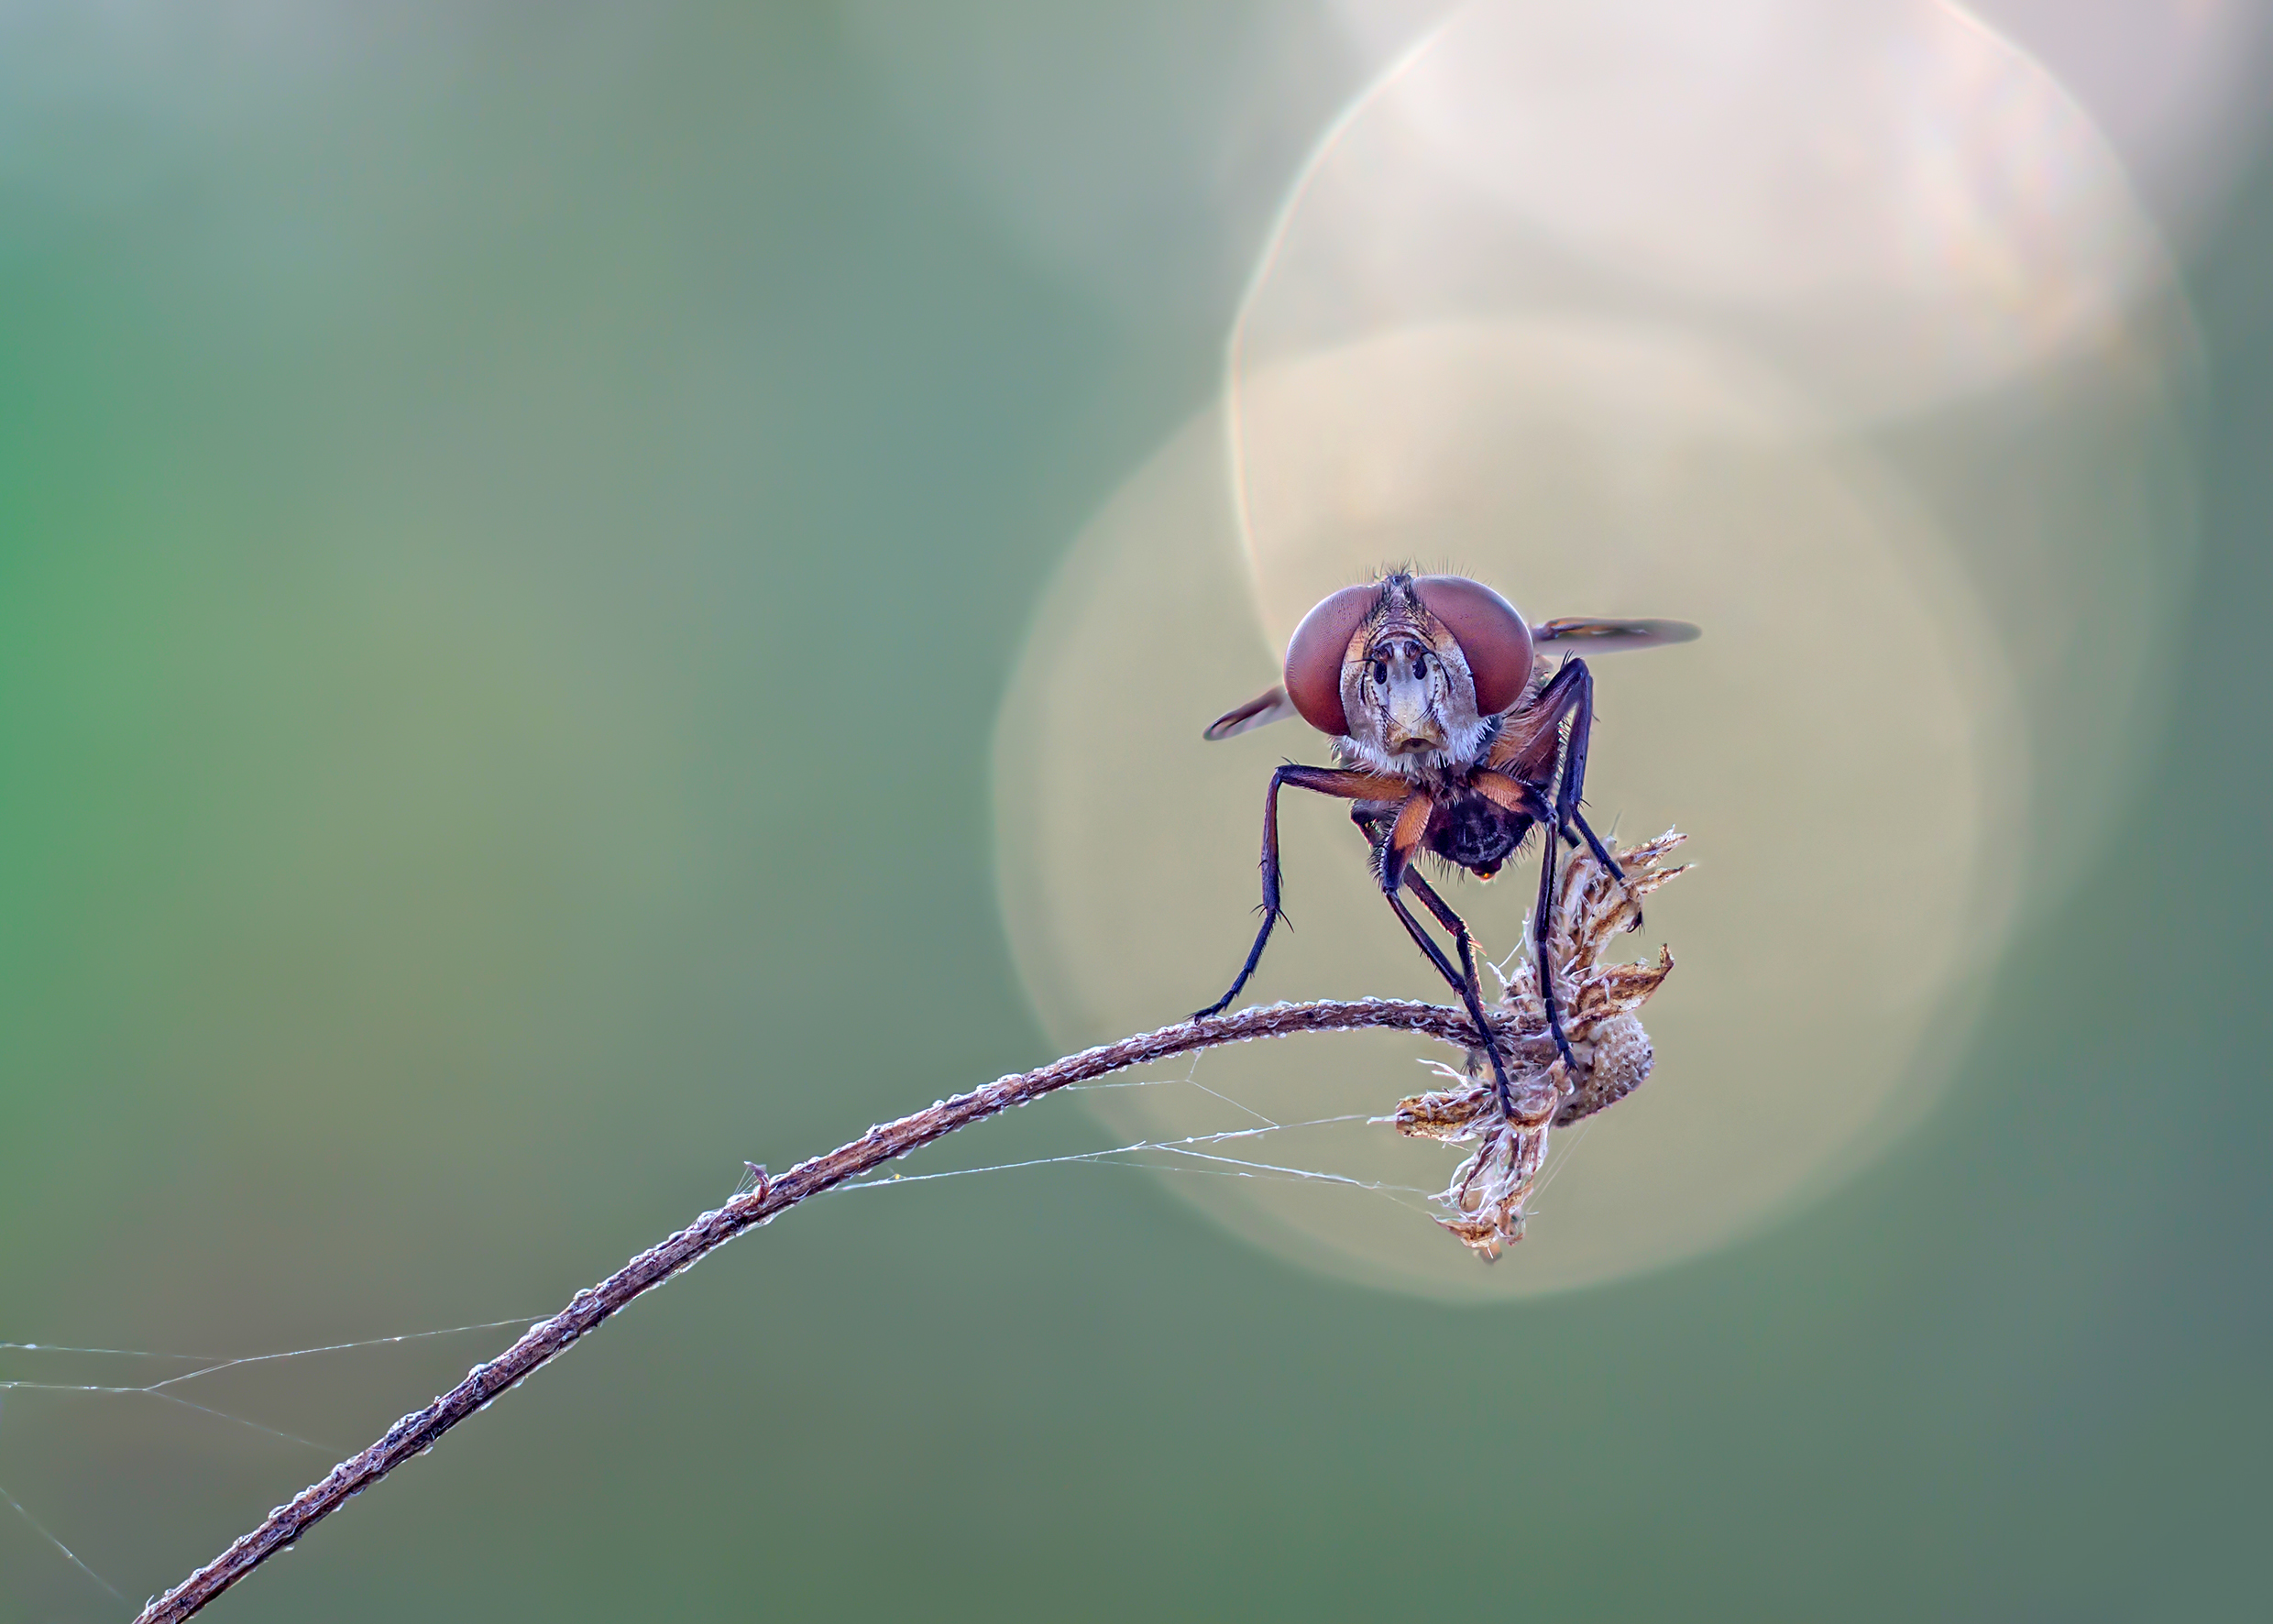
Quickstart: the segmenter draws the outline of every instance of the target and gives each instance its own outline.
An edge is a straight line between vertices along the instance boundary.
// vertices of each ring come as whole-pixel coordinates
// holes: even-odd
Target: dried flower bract
[[[1502,1114],[1491,1080],[1475,1077],[1484,1057],[1473,1054],[1468,1077],[1440,1069],[1456,1086],[1406,1099],[1389,1119],[1400,1134],[1454,1143],[1479,1142],[1438,1199],[1451,1214],[1437,1221],[1487,1261],[1523,1235],[1526,1202],[1544,1162],[1550,1133],[1611,1105],[1641,1085],[1652,1069],[1653,1050],[1636,1012],[1670,973],[1674,959],[1663,947],[1655,962],[1601,962],[1612,938],[1639,923],[1639,900],[1686,869],[1660,865],[1685,837],[1672,831],[1617,854],[1627,876],[1623,884],[1584,850],[1575,853],[1560,882],[1550,927],[1549,960],[1556,974],[1555,991],[1578,1070],[1574,1078],[1554,1049],[1538,986],[1536,961],[1525,960],[1506,982],[1499,1009],[1513,1018],[1499,1034],[1512,1081],[1513,1114]]]

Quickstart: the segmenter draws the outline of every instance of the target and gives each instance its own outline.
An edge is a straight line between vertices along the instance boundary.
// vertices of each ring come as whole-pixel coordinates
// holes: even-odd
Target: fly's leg
[[[1378,849],[1380,877],[1386,899],[1425,955],[1462,999],[1491,1065],[1495,1087],[1503,1113],[1512,1114],[1511,1087],[1497,1039],[1485,1015],[1471,933],[1461,920],[1411,867],[1411,860],[1425,839],[1435,811],[1430,797],[1418,792],[1404,803]],[[1462,967],[1457,971],[1402,901],[1400,888],[1410,884],[1455,938],[1461,956]]]
[[[1405,879],[1405,888],[1412,892],[1456,943],[1466,989],[1480,1003],[1484,999],[1477,970],[1478,961],[1473,936],[1464,920],[1418,872],[1408,871]]]
[[[1403,796],[1409,786],[1392,777],[1285,763],[1275,771],[1267,792],[1261,857],[1262,923],[1243,965],[1232,985],[1221,998],[1191,1016],[1198,1020],[1221,1014],[1241,992],[1257,967],[1274,927],[1283,916],[1278,830],[1278,796],[1282,784],[1355,800]]]
[[[1386,899],[1418,945],[1451,987],[1459,994],[1489,1059],[1496,1091],[1503,1114],[1512,1114],[1511,1086],[1499,1048],[1485,1014],[1477,980],[1471,938],[1463,927],[1459,937],[1465,975],[1451,963],[1410,911],[1398,891],[1385,891]]]
[[[1552,825],[1559,838],[1575,849],[1583,841],[1598,861],[1625,887],[1626,872],[1584,817],[1581,809],[1593,721],[1593,679],[1583,659],[1568,659],[1521,715],[1521,727],[1511,727],[1492,752],[1488,763],[1491,770],[1524,784],[1544,786],[1552,780],[1557,782]],[[1628,890],[1634,905],[1629,930],[1641,927],[1642,906]]]
[[[1576,1083],[1577,1066],[1561,1018],[1550,955],[1559,839],[1576,849],[1582,839],[1598,861],[1623,885],[1634,907],[1629,929],[1641,926],[1641,906],[1622,868],[1585,820],[1581,809],[1593,718],[1593,682],[1583,659],[1568,659],[1542,690],[1510,719],[1488,753],[1484,769],[1471,776],[1475,787],[1510,810],[1529,812],[1528,796],[1541,796],[1551,784],[1556,789],[1552,809],[1541,807],[1549,832],[1543,843],[1541,878],[1532,931],[1535,965],[1543,1007],[1556,1051]]]
[[[1624,929],[1629,932],[1640,929],[1642,923],[1642,905],[1638,894],[1632,891],[1624,868],[1606,847],[1579,812],[1575,807],[1570,816],[1579,833],[1597,860],[1618,882],[1626,892],[1631,906],[1631,913]],[[1576,845],[1566,830],[1565,839]]]
[[[1579,674],[1574,684],[1576,697],[1556,802],[1556,822],[1565,840],[1575,846],[1578,843],[1570,832],[1575,828],[1597,861],[1618,881],[1632,906],[1626,930],[1638,930],[1642,925],[1642,905],[1628,883],[1626,872],[1586,820],[1580,809],[1593,717],[1593,682],[1582,661],[1573,660],[1569,666]]]
[[[1455,938],[1461,956],[1462,991],[1473,1008],[1484,1003],[1474,938],[1465,921],[1418,872],[1409,867],[1403,872],[1403,885],[1414,893],[1443,927]],[[1379,846],[1386,819],[1377,811],[1370,811],[1361,807],[1352,810],[1351,818],[1372,846]]]
[[[1556,822],[1567,842],[1577,844],[1571,832],[1575,828],[1598,861],[1624,885],[1625,872],[1582,816],[1581,807],[1593,719],[1593,681],[1582,660],[1570,662],[1574,697],[1570,705],[1571,719],[1556,799]],[[1640,927],[1639,907],[1631,929]]]
[[[1569,1085],[1575,1087],[1578,1079],[1578,1066],[1563,1026],[1557,1004],[1554,969],[1550,958],[1557,849],[1553,838],[1542,842],[1541,881],[1533,919],[1534,968],[1545,1018],[1554,1044],[1565,1067]]]
[[[1419,873],[1408,871],[1404,882],[1457,943],[1463,977],[1459,989],[1491,1061],[1495,1083],[1503,1115],[1512,1116],[1511,1090],[1497,1038],[1483,1015],[1484,1003],[1473,936],[1464,920]]]

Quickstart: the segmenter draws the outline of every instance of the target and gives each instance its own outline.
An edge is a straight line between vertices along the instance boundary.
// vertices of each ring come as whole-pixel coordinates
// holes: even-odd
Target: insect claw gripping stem
[[[1262,909],[1264,920],[1248,958],[1230,988],[1215,1002],[1194,1012],[1189,1018],[1195,1021],[1210,1018],[1222,1014],[1235,999],[1254,972],[1273,928],[1285,918],[1283,913],[1273,901],[1267,901]]]

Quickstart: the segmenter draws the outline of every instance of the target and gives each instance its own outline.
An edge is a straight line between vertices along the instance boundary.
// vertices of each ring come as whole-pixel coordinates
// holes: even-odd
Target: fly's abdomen
[[[1430,849],[1451,863],[1487,875],[1494,873],[1514,850],[1528,828],[1530,820],[1508,812],[1480,796],[1465,796],[1444,807],[1444,821],[1429,841]]]

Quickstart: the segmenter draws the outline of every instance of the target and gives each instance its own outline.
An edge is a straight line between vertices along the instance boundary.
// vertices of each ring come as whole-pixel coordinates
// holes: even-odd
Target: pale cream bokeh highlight
[[[2140,291],[2168,275],[2165,253],[2116,155],[2067,91],[2033,59],[1960,8],[1929,0],[1729,0],[1704,7],[1682,0],[1497,0],[1459,7],[1399,56],[1302,177],[1265,273],[1272,287],[1243,311],[1239,340],[1255,366],[1415,319],[1553,304],[1600,312],[1679,313],[1771,360],[1827,414],[1868,421],[1974,392],[2110,339]]]
[[[1174,1184],[1235,1225],[1314,1264],[1434,1294],[1499,1295],[1565,1288],[1695,1253],[1755,1223],[1862,1147],[1901,1088],[1928,1088],[1918,1041],[1974,946],[1995,939],[2006,897],[1983,881],[1982,844],[2018,786],[1987,780],[2018,763],[2001,676],[1928,524],[1880,469],[1795,431],[1789,402],[1740,362],[1674,338],[1499,327],[1400,334],[1256,380],[1301,416],[1302,456],[1257,469],[1257,500],[1289,500],[1281,599],[1254,603],[1231,521],[1215,414],[1196,421],[1122,490],[1077,544],[1017,676],[996,742],[1003,885],[1019,963],[1056,1039],[1074,1046],[1169,1020],[1222,990],[1251,931],[1261,790],[1283,752],[1323,758],[1323,741],[1293,725],[1207,746],[1198,729],[1274,675],[1257,614],[1276,626],[1305,593],[1428,537],[1425,559],[1521,587],[1525,611],[1678,614],[1713,629],[1699,644],[1605,659],[1590,799],[1600,820],[1634,836],[1680,822],[1701,866],[1656,898],[1636,955],[1672,941],[1681,965],[1647,1015],[1664,1060],[1643,1094],[1602,1117],[1546,1189],[1531,1236],[1507,1264],[1486,1269],[1436,1229],[1411,1198],[1194,1169]],[[1290,794],[1282,816],[1291,928],[1275,940],[1252,997],[1443,993],[1383,904],[1341,804]],[[1280,1123],[1380,1113],[1425,1081],[1411,1039],[1324,1038],[1207,1054],[1186,1082],[1090,1094],[1116,1131],[1159,1140],[1239,1125],[1237,1105]],[[1418,1191],[1441,1185],[1454,1156],[1372,1125],[1343,1124],[1221,1147],[1231,1155]],[[1497,955],[1518,942],[1530,897],[1530,866],[1451,891]]]
[[[1932,0],[1862,0],[1829,9],[1801,0],[1750,0],[1701,9],[1671,0],[1615,0],[1577,9],[1537,0],[1489,0],[1380,34],[1383,71],[1320,137],[1266,242],[1227,339],[1226,430],[1257,565],[1289,549],[1257,481],[1301,425],[1250,398],[1249,379],[1389,333],[1481,322],[1686,334],[1775,378],[1810,432],[1868,442],[1949,531],[2021,690],[2036,766],[2062,788],[2031,832],[2036,876],[2070,882],[2091,856],[2153,702],[2151,664],[2184,584],[2194,518],[2180,422],[2193,368],[2192,332],[2168,255],[2114,153],[2084,111],[2039,62],[1960,8]],[[1266,609],[1276,612],[1289,584],[1257,576]]]
[[[1019,966],[1054,1037],[1071,1047],[1166,1023],[1219,993],[1252,935],[1261,795],[1278,759],[1325,760],[1325,741],[1293,723],[1208,747],[1199,729],[1269,683],[1293,625],[1320,597],[1394,560],[1477,576],[1529,615],[1678,616],[1707,628],[1699,643],[1602,659],[1589,812],[1633,839],[1679,823],[1700,868],[1657,896],[1634,955],[1670,941],[1680,965],[1645,1016],[1661,1060],[1644,1091],[1557,1146],[1529,1238],[1496,1269],[1482,1268],[1427,1219],[1455,1154],[1355,1120],[1210,1147],[1259,1167],[1183,1163],[1170,1183],[1239,1230],[1313,1265],[1409,1289],[1471,1299],[1566,1289],[1686,1257],[1752,1229],[1867,1159],[1934,1100],[2022,895],[2079,872],[2117,792],[2191,521],[2177,425],[2189,331],[2158,241],[2092,124],[2036,62],[1949,5],[1883,0],[1831,10],[1759,0],[1704,15],[1658,0],[1578,9],[1510,0],[1464,8],[1385,57],[1383,74],[1321,138],[1267,241],[1229,340],[1225,391],[1126,484],[1085,531],[1039,615],[995,741],[1001,888]],[[1131,1140],[1380,1114],[1427,1082],[1414,1041],[1366,1036],[1212,1053],[1166,1082],[1086,1096]],[[1343,805],[1290,792],[1282,811],[1290,916],[1247,998],[1445,993],[1381,901]],[[1499,880],[1450,889],[1495,955],[1521,941],[1536,853]]]

